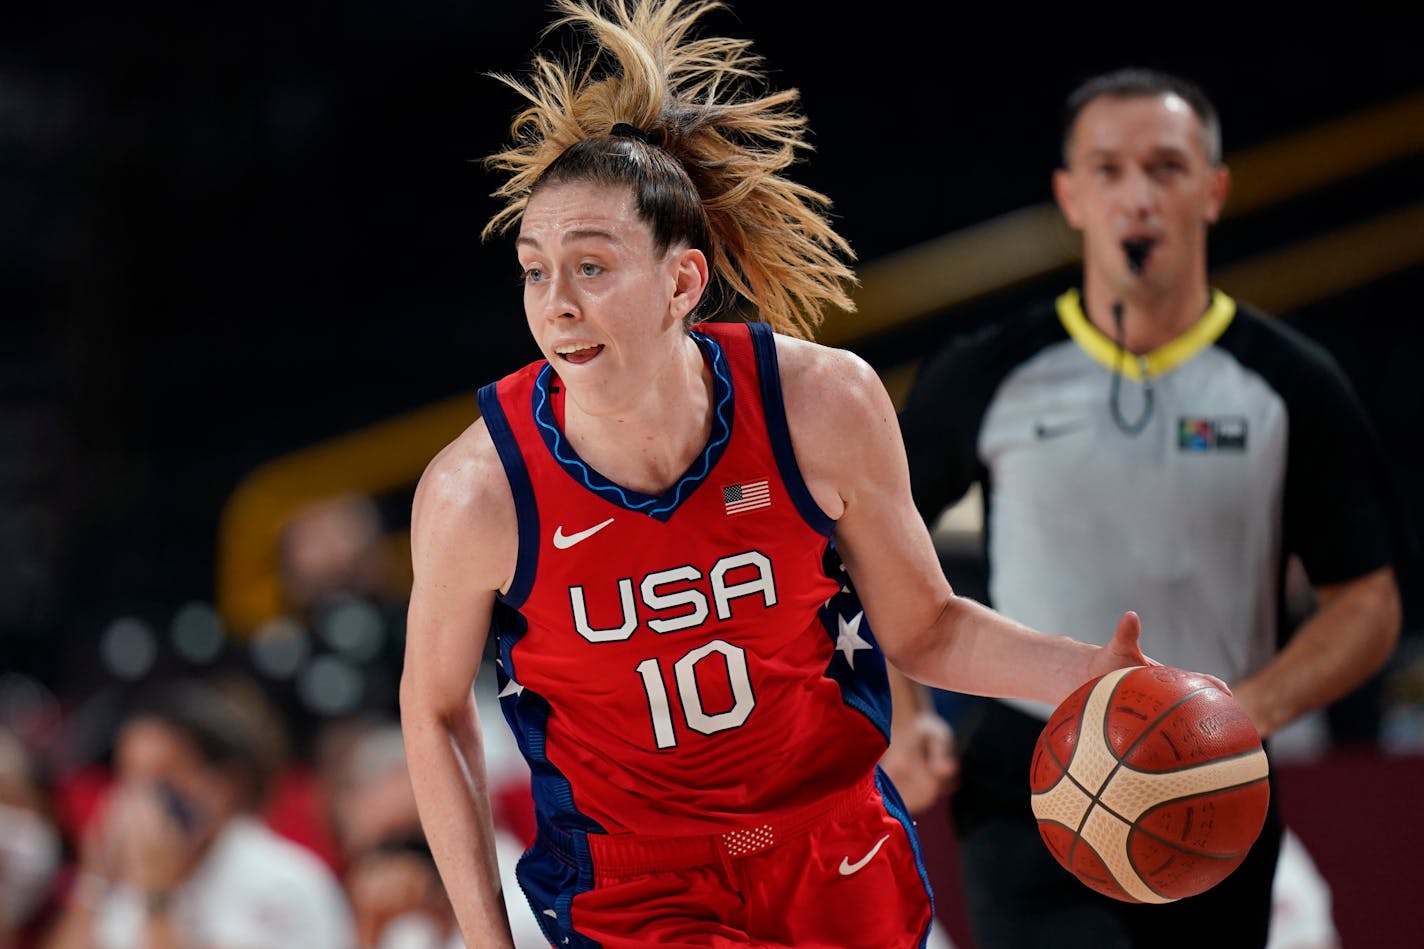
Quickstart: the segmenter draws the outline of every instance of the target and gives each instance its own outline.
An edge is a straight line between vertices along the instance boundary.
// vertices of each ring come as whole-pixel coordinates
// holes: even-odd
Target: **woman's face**
[[[639,217],[631,188],[572,181],[542,188],[529,200],[516,244],[523,278],[525,311],[530,331],[545,356],[585,409],[615,411],[646,388],[649,378],[667,363],[684,334],[683,320],[697,304],[707,277],[701,252],[677,247],[658,253],[650,226]],[[700,278],[690,279],[701,261]]]
[[[207,764],[184,734],[159,719],[140,718],[125,725],[119,736],[115,757],[117,777],[122,786],[130,788],[147,788],[158,794],[174,821],[194,834],[210,831],[233,811],[241,794],[228,776]]]

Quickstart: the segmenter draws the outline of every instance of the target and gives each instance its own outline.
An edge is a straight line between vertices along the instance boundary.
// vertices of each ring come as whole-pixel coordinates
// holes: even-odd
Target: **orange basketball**
[[[1038,738],[1031,765],[1032,804],[1042,838],[1058,861],[1087,886],[1111,897],[1132,903],[1166,903],[1204,892],[1226,878],[1239,865],[1263,828],[1269,799],[1268,764],[1260,737],[1239,703],[1212,680],[1200,674],[1168,666],[1140,666],[1115,671],[1084,684],[1057,707]]]

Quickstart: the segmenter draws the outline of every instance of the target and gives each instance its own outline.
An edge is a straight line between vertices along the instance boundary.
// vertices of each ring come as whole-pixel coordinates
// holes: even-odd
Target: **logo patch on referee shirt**
[[[1224,451],[1240,452],[1245,450],[1247,442],[1247,419],[1241,416],[1224,416],[1215,418],[1201,417],[1179,417],[1178,428],[1178,450],[1189,452]]]

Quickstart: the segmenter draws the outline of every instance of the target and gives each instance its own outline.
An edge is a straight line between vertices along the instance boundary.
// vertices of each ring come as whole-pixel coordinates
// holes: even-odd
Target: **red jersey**
[[[796,466],[784,410],[773,334],[765,324],[701,324],[693,334],[714,376],[714,417],[708,443],[684,475],[661,496],[644,495],[612,483],[580,459],[563,434],[563,391],[553,367],[543,359],[479,390],[480,407],[510,483],[518,512],[518,562],[511,586],[495,606],[501,708],[531,769],[535,804],[542,819],[568,831],[665,835],[712,833],[753,816],[802,807],[871,773],[887,745],[891,710],[885,662],[832,543],[833,521],[817,507]]]

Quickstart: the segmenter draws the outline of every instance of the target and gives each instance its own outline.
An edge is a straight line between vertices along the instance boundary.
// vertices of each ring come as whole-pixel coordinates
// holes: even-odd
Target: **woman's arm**
[[[850,352],[778,337],[784,395],[796,458],[809,488],[826,513],[837,519],[836,541],[875,634],[890,661],[912,679],[934,687],[969,694],[1030,699],[1055,705],[1085,681],[1120,667],[1150,663],[1138,646],[1140,626],[1135,613],[1124,614],[1111,641],[1103,647],[1034,630],[953,591],[944,573],[927,528],[913,502],[905,453],[894,405],[874,369]]]
[[[497,590],[508,582],[516,556],[517,528],[512,497],[492,442],[480,422],[433,460],[417,487],[413,508],[411,540],[414,577],[407,622],[407,639],[400,693],[401,721],[408,763],[422,824],[467,945],[514,949],[499,874],[480,723],[473,688],[486,645]]]

